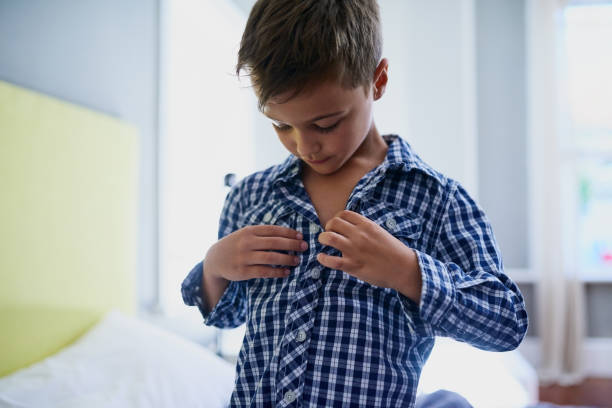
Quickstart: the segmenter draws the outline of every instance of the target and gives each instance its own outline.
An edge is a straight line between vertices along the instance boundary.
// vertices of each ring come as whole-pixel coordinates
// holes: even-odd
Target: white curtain
[[[538,333],[540,341],[540,355],[538,371],[542,383],[575,384],[583,379],[582,350],[586,321],[583,290],[576,265],[576,227],[574,213],[574,176],[571,168],[562,158],[561,142],[569,130],[569,121],[565,74],[565,56],[563,36],[563,11],[567,1],[559,0],[527,0],[526,8],[528,67],[528,132],[530,147],[529,157],[531,181],[530,194],[534,198],[530,221],[533,228],[531,248],[532,263],[539,279],[537,285]]]

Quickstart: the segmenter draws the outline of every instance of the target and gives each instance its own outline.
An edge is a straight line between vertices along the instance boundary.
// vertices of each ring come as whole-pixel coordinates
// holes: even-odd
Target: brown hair
[[[306,85],[314,81],[331,78],[337,79],[346,87],[367,86],[371,81],[382,52],[382,37],[377,0],[258,0],[251,10],[241,41],[236,68],[237,76],[244,68],[248,73],[258,99],[258,107],[261,112],[270,98],[288,91],[292,91],[290,98],[302,91]]]

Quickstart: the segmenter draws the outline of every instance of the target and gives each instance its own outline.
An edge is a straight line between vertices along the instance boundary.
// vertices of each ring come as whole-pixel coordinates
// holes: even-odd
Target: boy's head
[[[386,146],[373,124],[372,103],[383,95],[387,81],[388,62],[381,58],[382,41],[377,0],[260,0],[254,5],[247,22],[238,56],[237,73],[244,69],[248,72],[259,102],[259,110],[272,119],[275,130],[284,146],[296,156],[306,161],[318,174],[333,174],[358,155],[369,160],[375,157],[379,160]],[[322,164],[311,161],[325,159]]]
[[[258,107],[262,111],[270,98],[282,94],[294,96],[313,83],[328,79],[335,80],[345,88],[367,87],[371,82],[382,53],[382,43],[378,4],[375,0],[259,0],[253,6],[242,37],[236,69],[238,75],[243,69],[248,72],[259,102]]]

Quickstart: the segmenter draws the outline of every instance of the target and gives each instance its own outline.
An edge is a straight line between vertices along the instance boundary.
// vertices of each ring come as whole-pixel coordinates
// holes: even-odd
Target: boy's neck
[[[379,133],[373,123],[371,128],[363,142],[354,153],[340,169],[333,173],[328,175],[322,175],[312,170],[312,168],[305,163],[303,163],[304,176],[312,180],[317,179],[328,181],[347,178],[347,174],[351,174],[358,173],[365,174],[379,165],[384,161],[387,154],[388,146],[385,140]]]
[[[373,124],[368,134],[362,143],[345,165],[350,163],[351,165],[359,167],[369,167],[374,168],[383,162],[387,154],[388,146],[386,142],[379,133],[375,125]]]

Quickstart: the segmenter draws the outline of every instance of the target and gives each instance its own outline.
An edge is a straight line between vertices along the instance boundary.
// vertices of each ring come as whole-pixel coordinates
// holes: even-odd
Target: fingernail
[[[303,238],[303,234],[299,232],[297,234],[297,239],[301,239]]]
[[[301,249],[303,250],[307,249],[308,245],[304,240],[301,244]]]

